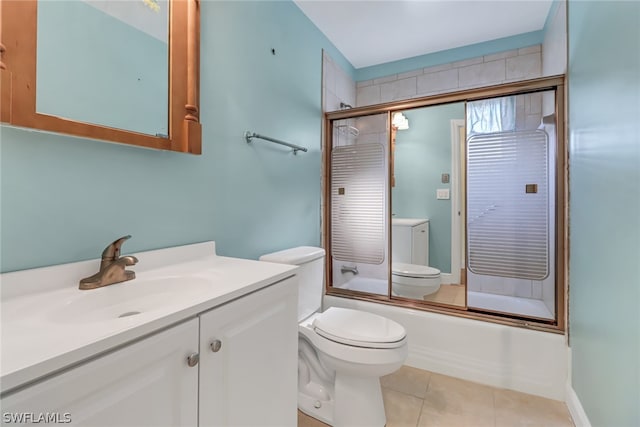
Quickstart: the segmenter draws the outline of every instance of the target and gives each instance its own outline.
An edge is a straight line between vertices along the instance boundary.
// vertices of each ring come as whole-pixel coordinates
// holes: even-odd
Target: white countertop
[[[430,221],[429,220],[428,218],[397,218],[393,217],[392,220],[392,225],[395,226],[407,226],[411,227],[419,225]]]
[[[203,243],[134,254],[139,260],[138,264],[127,268],[136,272],[136,279],[98,289],[82,291],[78,289],[79,279],[97,272],[100,260],[88,261],[9,273],[0,275],[2,295],[0,307],[0,386],[3,393],[118,346],[196,315],[202,312],[294,275],[297,267],[288,265],[217,256],[214,242]],[[156,283],[164,287],[173,286],[190,282],[193,287],[185,286],[186,291],[153,293],[147,298],[143,291]],[[120,318],[116,316],[102,317],[111,307],[110,298],[118,309],[143,307],[138,314]],[[92,305],[98,301],[97,309]]]

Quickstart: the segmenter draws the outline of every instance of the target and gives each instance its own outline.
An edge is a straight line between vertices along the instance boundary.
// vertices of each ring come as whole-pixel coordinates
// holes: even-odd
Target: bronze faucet
[[[79,285],[79,290],[87,290],[101,287],[134,279],[135,275],[135,271],[125,270],[126,266],[135,265],[139,260],[133,256],[126,256],[120,257],[120,253],[121,245],[132,236],[128,235],[120,238],[109,245],[103,252],[99,272],[89,277],[81,279]]]

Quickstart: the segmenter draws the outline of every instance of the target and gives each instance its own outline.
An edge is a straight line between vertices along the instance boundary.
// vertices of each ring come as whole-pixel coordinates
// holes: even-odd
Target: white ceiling
[[[552,0],[503,0],[499,1],[471,0],[294,0],[298,6],[356,68],[360,68],[473,44],[543,29]]]

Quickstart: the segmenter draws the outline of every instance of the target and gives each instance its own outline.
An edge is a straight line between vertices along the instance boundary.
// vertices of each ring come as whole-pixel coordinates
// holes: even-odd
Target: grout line
[[[420,425],[420,421],[423,413],[426,401],[426,397],[425,399],[422,399],[422,403],[419,414],[418,413],[418,418],[417,418],[415,427],[417,427]]]

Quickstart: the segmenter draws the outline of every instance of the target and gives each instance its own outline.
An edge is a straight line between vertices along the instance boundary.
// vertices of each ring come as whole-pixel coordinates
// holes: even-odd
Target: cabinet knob
[[[189,367],[193,367],[197,365],[199,361],[199,354],[197,353],[193,353],[187,357],[187,362]]]
[[[217,352],[221,349],[222,343],[220,340],[215,340],[211,342],[210,347],[212,352]]]

